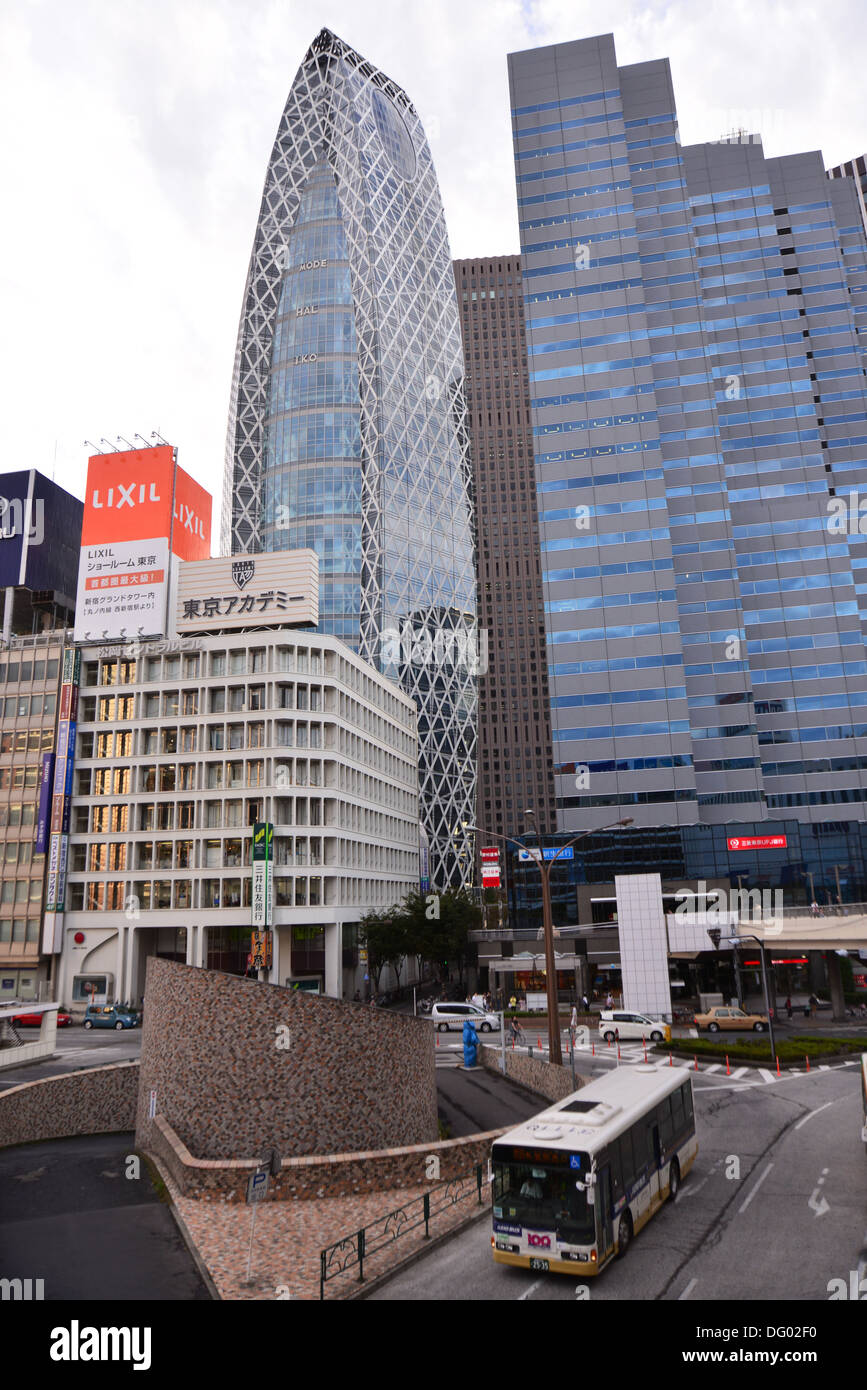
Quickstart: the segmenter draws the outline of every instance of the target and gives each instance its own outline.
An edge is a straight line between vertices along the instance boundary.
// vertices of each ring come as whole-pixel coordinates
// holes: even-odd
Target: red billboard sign
[[[772,848],[785,848],[787,844],[787,839],[785,835],[776,836],[727,838],[727,847],[731,851]]]

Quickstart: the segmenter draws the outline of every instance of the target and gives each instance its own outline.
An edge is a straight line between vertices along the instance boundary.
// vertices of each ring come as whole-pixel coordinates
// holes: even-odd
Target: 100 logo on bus
[[[550,1237],[537,1234],[528,1234],[528,1245],[536,1247],[550,1248],[551,1242]]]

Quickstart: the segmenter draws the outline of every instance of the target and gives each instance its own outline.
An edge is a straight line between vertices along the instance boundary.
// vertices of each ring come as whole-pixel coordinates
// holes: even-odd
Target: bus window
[[[671,1109],[670,1097],[666,1097],[664,1101],[660,1104],[659,1110],[660,1136],[663,1147],[666,1148],[671,1144],[674,1137],[674,1126]]]
[[[683,1100],[686,1122],[692,1122],[693,1118],[693,1101],[691,1085],[688,1083],[681,1088],[681,1095]]]
[[[684,1102],[684,1088],[681,1088],[671,1094],[673,1126],[675,1135],[679,1135],[683,1129],[686,1121]]]

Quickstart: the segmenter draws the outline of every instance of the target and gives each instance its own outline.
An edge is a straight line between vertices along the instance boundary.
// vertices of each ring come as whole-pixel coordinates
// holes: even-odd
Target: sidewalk
[[[183,1197],[162,1165],[157,1165],[194,1251],[212,1279],[221,1300],[319,1300],[320,1250],[441,1186],[433,1183],[352,1197],[263,1202],[256,1207],[251,1282],[246,1284],[252,1207],[245,1204]],[[364,1261],[365,1283],[394,1268],[432,1243],[425,1240],[423,1224]],[[462,1225],[486,1209],[490,1190],[483,1185],[484,1207],[478,1205],[474,1180],[470,1196],[431,1219],[431,1241]],[[325,1296],[328,1301],[345,1298],[362,1288],[356,1267],[326,1284]]]

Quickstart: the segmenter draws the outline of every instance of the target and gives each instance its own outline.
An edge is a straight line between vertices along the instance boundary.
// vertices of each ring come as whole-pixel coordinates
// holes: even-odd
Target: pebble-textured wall
[[[367,1153],[355,1153],[285,1159],[278,1175],[269,1179],[267,1200],[312,1199],[324,1197],[346,1197],[450,1181],[467,1175],[480,1164],[486,1176],[493,1141],[508,1130],[498,1130],[457,1139]],[[245,1202],[248,1178],[257,1166],[254,1161],[204,1160],[194,1158],[162,1116],[152,1125],[149,1152],[166,1168],[183,1196]]]
[[[0,1093],[0,1147],[49,1139],[100,1133],[130,1132],[134,1129],[140,1067],[137,1061],[90,1069],[22,1084]]]
[[[573,1083],[571,1067],[554,1065],[544,1060],[507,1048],[506,1057],[508,1078],[552,1102],[563,1099],[587,1083],[587,1079],[577,1074]],[[480,1049],[480,1061],[485,1069],[500,1074],[500,1049],[484,1044]]]
[[[195,1158],[230,1159],[258,1158],[271,1146],[283,1157],[354,1152],[426,1143],[438,1138],[433,1028],[431,1022],[151,957],[147,970],[136,1143],[148,1149],[152,1139],[151,1092],[156,1091],[155,1112],[164,1117]]]

